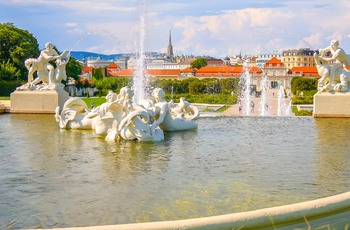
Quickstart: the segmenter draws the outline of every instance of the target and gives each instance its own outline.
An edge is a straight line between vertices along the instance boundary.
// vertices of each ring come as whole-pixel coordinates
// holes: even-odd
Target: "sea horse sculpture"
[[[199,111],[197,107],[193,106],[183,98],[180,98],[180,101],[177,106],[172,103],[168,103],[164,98],[165,94],[163,89],[159,88],[153,89],[152,95],[155,101],[154,106],[153,104],[155,121],[153,124],[153,128],[158,126],[164,131],[180,131],[192,129],[196,129],[198,126],[196,120],[199,116]]]

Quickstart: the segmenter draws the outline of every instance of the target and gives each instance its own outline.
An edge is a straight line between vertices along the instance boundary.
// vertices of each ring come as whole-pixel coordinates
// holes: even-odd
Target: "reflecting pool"
[[[165,141],[156,143],[142,143],[133,141],[107,142],[90,130],[61,130],[52,115],[12,114],[1,114],[0,122],[0,229],[67,227],[118,224],[192,218],[246,211],[320,198],[349,191],[350,183],[350,144],[349,137],[350,123],[348,119],[340,118],[315,119],[311,117],[280,117],[276,116],[264,117],[203,117],[198,119],[198,129],[193,131],[165,133]]]

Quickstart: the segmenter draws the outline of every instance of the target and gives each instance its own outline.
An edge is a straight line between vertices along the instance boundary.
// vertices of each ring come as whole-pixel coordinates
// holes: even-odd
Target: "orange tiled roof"
[[[180,72],[189,73],[195,72],[199,69],[196,68],[192,69],[189,67],[188,67],[184,69]]]
[[[113,63],[109,65],[108,64],[107,68],[119,68],[119,66],[117,64]]]
[[[308,67],[294,67],[290,70],[289,71],[290,74],[294,73],[299,74],[301,74],[301,72],[303,76],[308,76],[319,77],[319,75],[316,67],[312,66]]]
[[[182,72],[178,69],[148,69],[150,70],[146,70],[146,74],[148,74],[158,76],[177,76]],[[111,76],[127,76],[129,77],[133,76],[135,70],[133,69],[122,69],[124,70],[116,71],[110,71]]]
[[[91,67],[84,67],[82,71],[92,71],[94,69]]]
[[[265,63],[265,67],[269,67],[270,65],[274,66],[278,66],[279,65],[280,67],[284,67],[284,65],[278,58],[274,57],[272,58],[267,62]]]
[[[230,74],[237,73],[239,74],[243,72],[243,67],[239,66],[219,66],[215,67],[211,66],[205,66],[207,67],[202,67],[202,68],[196,71],[196,72],[200,74],[203,73],[212,73],[212,74],[216,73],[221,74],[228,73]],[[250,73],[257,72],[255,73],[260,73],[262,72],[259,68],[255,67],[253,67],[250,69]]]
[[[111,72],[111,75],[114,76],[133,76],[134,70],[130,69],[122,69],[124,70],[116,71]]]
[[[84,81],[88,81],[89,84],[93,84],[93,81],[91,80],[89,80],[85,78],[80,78],[79,81],[83,84],[86,82]]]
[[[176,76],[174,75],[178,76],[180,73],[181,72],[180,69],[150,69],[145,72],[148,74],[158,76]]]

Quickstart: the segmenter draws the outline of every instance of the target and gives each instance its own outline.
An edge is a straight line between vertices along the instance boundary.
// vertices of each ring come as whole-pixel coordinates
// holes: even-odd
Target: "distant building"
[[[174,56],[173,53],[173,48],[171,40],[171,31],[169,31],[169,43],[167,49],[167,58],[168,60],[172,60],[173,56]]]
[[[263,70],[262,76],[267,76],[268,78],[268,84],[270,88],[277,88],[281,84],[286,88],[290,88],[291,86],[291,79],[293,76],[288,75],[288,70],[284,64],[283,62],[276,57],[274,57],[270,59],[270,60],[266,62],[264,67]],[[261,87],[260,82],[258,82],[257,87]]]
[[[127,69],[127,62],[129,59],[129,57],[127,56],[121,56],[123,57],[119,57],[114,60],[114,63],[117,64],[120,69]]]
[[[147,69],[179,69],[179,67],[178,63],[166,62],[168,61],[162,60],[153,60],[152,62],[147,64]]]
[[[106,67],[107,76],[115,76],[121,69],[117,64],[113,63]]]
[[[113,60],[104,60],[100,57],[102,56],[100,54],[97,59],[95,59],[89,58],[87,61],[87,65],[85,66],[90,67],[97,69],[95,68],[104,68],[113,63],[114,63]]]
[[[187,77],[195,77],[199,79],[208,78],[216,78],[220,79],[227,78],[239,78],[243,72],[243,67],[241,66],[232,66],[222,65],[220,66],[209,66],[203,67],[199,69],[193,69],[187,68],[181,71],[180,79],[183,79]],[[249,70],[250,74],[254,77],[261,77],[261,74],[263,72],[259,69],[255,67],[251,67]]]
[[[212,58],[205,58],[206,62],[207,60],[207,65],[208,67],[212,67],[221,66],[225,64],[225,63],[222,59]]]
[[[237,55],[233,55],[231,58],[230,56],[230,62],[229,60],[230,65],[235,66],[240,65],[238,66],[242,66],[244,62],[244,60],[242,58],[241,54]]]
[[[292,49],[284,50],[282,53],[282,60],[281,60],[289,70],[293,68],[294,67],[306,67],[315,66],[315,62],[313,56],[313,54],[316,52],[307,48],[301,48],[299,49]]]
[[[91,67],[84,67],[82,70],[81,75],[79,75],[79,77],[84,78],[88,79],[86,80],[91,80],[93,68]]]
[[[293,67],[290,71],[289,69],[288,74],[292,75],[293,76],[299,76],[309,78],[318,78],[320,77],[318,73],[317,68],[315,66],[312,66],[308,67]]]
[[[274,57],[275,57],[279,60],[281,61],[282,55],[283,54],[272,52],[274,53],[259,54],[256,59],[256,67],[260,68],[258,69],[263,69],[265,67],[265,63],[267,62]]]
[[[194,57],[188,57],[178,63],[179,69],[182,70],[187,69],[185,68],[190,68],[191,63],[197,59]]]

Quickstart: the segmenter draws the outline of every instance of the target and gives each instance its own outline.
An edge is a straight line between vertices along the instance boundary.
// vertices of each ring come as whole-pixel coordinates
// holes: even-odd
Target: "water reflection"
[[[35,115],[5,114],[0,116],[0,184],[0,229],[48,227],[64,227],[113,224],[190,218],[244,211],[309,200],[347,191],[350,183],[348,152],[349,147],[346,134],[350,124],[345,124],[343,119],[314,119],[310,117],[209,117],[199,118],[199,130],[165,133],[165,141],[156,143],[143,143],[132,141],[108,142],[91,131],[73,130],[60,130],[52,115]]]
[[[349,169],[350,165],[350,155],[349,148],[350,150],[349,134],[350,124],[346,118],[331,118],[327,119],[315,119],[315,122],[318,133],[317,138],[317,148],[318,152],[317,159],[317,181],[325,186],[330,186],[330,190],[337,192],[338,187],[345,186],[348,182],[341,180],[334,180],[334,178],[338,178],[349,177],[350,173]]]

